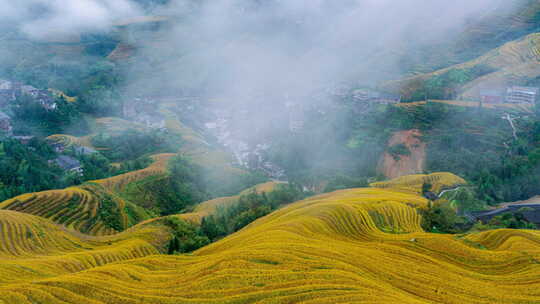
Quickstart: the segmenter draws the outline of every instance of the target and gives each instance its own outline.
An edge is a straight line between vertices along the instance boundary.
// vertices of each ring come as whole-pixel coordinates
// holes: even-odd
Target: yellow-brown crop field
[[[83,146],[93,148],[90,138],[92,136],[77,137],[69,135],[61,134],[56,134],[47,137],[47,140],[52,143],[58,143],[64,146],[64,147]]]
[[[384,187],[345,190],[313,197],[290,205],[254,222],[238,232],[188,255],[161,255],[151,242],[153,233],[162,235],[159,239],[166,240],[166,230],[157,223],[142,223],[114,236],[100,237],[85,237],[50,223],[44,224],[29,214],[19,218],[16,211],[1,211],[2,240],[11,248],[1,251],[6,258],[0,260],[0,303],[301,303],[540,303],[540,232],[524,230],[497,230],[468,235],[431,234],[423,232],[420,225],[421,219],[416,209],[427,206],[427,200],[416,193],[417,177],[401,178],[402,185],[394,181]],[[439,189],[451,187],[462,181],[444,175],[429,181]],[[43,235],[33,240],[25,240],[23,234],[43,229]],[[38,247],[49,237],[48,247]],[[35,257],[24,253],[36,251]],[[20,250],[21,257],[16,254],[12,250]]]
[[[51,220],[56,223],[83,233],[97,236],[114,234],[124,230],[136,223],[129,219],[126,209],[128,203],[115,194],[120,191],[129,183],[154,175],[162,174],[166,172],[168,160],[175,154],[161,154],[153,156],[154,162],[148,167],[144,169],[127,173],[106,179],[89,182],[80,186],[72,187],[61,190],[53,190],[21,195],[0,203],[0,209],[11,210],[34,215]],[[149,217],[143,212],[138,212],[139,217],[143,220]],[[108,208],[107,215],[99,211]],[[139,211],[136,206],[129,206]],[[110,220],[111,214],[114,218]],[[105,202],[110,205],[105,206]]]
[[[147,177],[162,174],[166,172],[167,168],[167,164],[169,160],[177,154],[170,153],[165,153],[163,154],[158,154],[151,157],[153,159],[153,163],[146,168],[105,179],[93,181],[108,190],[118,192],[122,190],[129,183],[143,179]]]
[[[422,193],[422,188],[425,183],[431,185],[431,191],[438,193],[443,190],[467,184],[465,180],[451,173],[445,172],[440,172],[438,173],[434,173],[427,175],[420,174],[403,176],[389,181],[373,183],[369,186],[377,188],[389,188],[396,190],[420,194]]]

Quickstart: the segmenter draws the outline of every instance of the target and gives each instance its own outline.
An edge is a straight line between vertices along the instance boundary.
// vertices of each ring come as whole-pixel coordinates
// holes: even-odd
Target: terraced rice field
[[[478,95],[479,90],[483,87],[491,85],[494,86],[499,83],[508,83],[510,80],[523,77],[530,78],[537,78],[540,74],[540,56],[538,56],[540,45],[540,33],[534,33],[523,38],[506,44],[467,64],[471,66],[483,64],[494,68],[496,71],[481,77],[467,84],[463,89],[461,96],[464,99],[475,99]]]
[[[61,134],[56,134],[48,137],[47,136],[47,140],[53,143],[58,143],[65,147],[82,146],[86,147],[93,148],[90,138],[92,136],[78,137],[73,136],[69,135]]]
[[[540,233],[535,231],[511,230],[498,230],[469,235],[449,235],[424,233],[420,226],[421,219],[415,208],[425,208],[428,202],[413,191],[402,190],[416,187],[412,180],[426,179],[415,177],[401,179],[405,184],[393,181],[382,188],[350,189],[313,197],[285,207],[253,223],[237,233],[188,255],[170,256],[158,254],[132,258],[127,255],[117,261],[53,274],[45,272],[48,257],[39,257],[36,271],[27,277],[21,276],[13,283],[0,280],[0,303],[300,303],[539,303],[540,297]],[[117,236],[107,237],[111,243],[108,254],[119,253],[121,245],[133,238],[143,240],[139,231],[159,227],[148,223],[136,226]],[[441,188],[450,187],[458,180],[447,175],[430,178]],[[92,239],[79,241],[80,246],[89,246],[88,251],[99,252],[104,241]],[[23,263],[25,257],[0,261],[0,274],[5,278],[4,270],[11,263]],[[45,229],[52,234],[76,236],[49,223]],[[33,216],[27,215],[27,225],[31,225]],[[4,217],[0,211],[0,223]],[[7,239],[14,237],[2,235]]]
[[[80,232],[97,236],[114,234],[124,230],[140,221],[149,218],[148,213],[115,195],[129,183],[154,175],[165,173],[168,160],[175,154],[160,154],[153,156],[154,162],[147,168],[102,180],[98,180],[84,184],[80,186],[67,188],[62,190],[55,190],[25,194],[0,203],[0,209],[16,211],[36,215]],[[136,219],[132,218],[135,214]]]
[[[102,186],[106,189],[110,191],[118,192],[124,189],[126,185],[132,182],[140,180],[145,178],[151,176],[162,174],[166,172],[167,168],[167,164],[170,159],[176,155],[172,153],[165,153],[152,156],[153,162],[151,165],[146,168],[105,179],[93,181],[93,182]]]
[[[421,194],[423,185],[425,183],[432,184],[431,191],[438,193],[444,190],[467,184],[465,180],[453,174],[445,172],[440,172],[427,175],[420,174],[403,176],[389,181],[373,183],[369,186],[384,189],[391,189],[395,191],[400,191],[412,193]]]
[[[0,285],[7,286],[39,279],[82,271],[110,263],[157,254],[170,238],[170,232],[164,227],[139,226],[127,232],[108,237],[94,237],[81,234],[43,218],[14,211],[0,210]]]
[[[53,220],[58,223],[77,230],[94,235],[106,235],[115,233],[116,231],[97,219],[97,211],[100,205],[99,198],[89,191],[78,187],[73,187],[62,190],[56,190],[27,194],[11,199],[0,204],[1,209],[17,211],[35,215]]]
[[[441,75],[452,69],[468,69],[479,66],[484,66],[492,68],[494,72],[487,74],[468,83],[461,88],[460,99],[469,100],[479,100],[479,93],[482,88],[488,87],[492,87],[496,88],[508,83],[512,83],[512,80],[524,78],[535,78],[540,76],[540,33],[534,33],[520,39],[509,42],[473,60],[430,73],[418,75],[397,81],[390,82],[385,85],[386,89],[400,91],[406,96],[409,96],[411,92],[418,89],[420,84],[425,80],[435,76]]]
[[[103,131],[114,134],[120,133],[128,129],[143,130],[146,128],[144,125],[139,123],[130,121],[115,117],[102,117],[104,118],[99,118],[95,120],[94,132],[98,133]]]

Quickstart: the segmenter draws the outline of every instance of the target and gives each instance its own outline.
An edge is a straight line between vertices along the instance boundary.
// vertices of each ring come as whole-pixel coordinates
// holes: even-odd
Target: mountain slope
[[[398,90],[406,98],[412,98],[415,94],[432,98],[432,94],[426,86],[426,81],[446,74],[452,71],[463,71],[467,72],[476,70],[479,72],[471,72],[467,79],[464,79],[465,83],[459,83],[458,93],[462,99],[479,100],[479,89],[486,87],[504,87],[508,85],[518,84],[522,84],[532,80],[540,76],[540,33],[533,33],[522,38],[505,44],[489,52],[482,56],[470,61],[433,72],[419,75],[386,84],[385,87],[391,90]]]
[[[25,194],[0,203],[0,209],[17,211],[40,216],[81,232],[93,235],[110,235],[122,231],[135,224],[150,217],[147,212],[133,204],[116,195],[129,183],[154,175],[165,173],[167,162],[174,154],[162,154],[154,156],[154,163],[147,168],[106,179],[89,182],[82,185],[61,190],[55,190]]]
[[[540,235],[537,231],[500,230],[465,236],[424,233],[420,227],[421,219],[415,209],[427,207],[427,200],[417,194],[396,191],[391,187],[387,189],[374,188],[345,190],[318,196],[293,204],[256,221],[239,232],[197,251],[192,255],[170,256],[151,256],[103,266],[91,270],[23,284],[0,287],[3,296],[0,303],[251,303],[282,303],[286,302],[323,303],[368,302],[377,303],[531,303],[538,300],[540,267],[536,261],[540,256]],[[443,183],[437,187],[450,186]]]
[[[205,216],[215,213],[218,206],[224,206],[223,202],[230,204],[235,203],[238,197],[217,199],[203,203],[194,213],[155,218],[140,223],[123,232],[108,236],[94,236],[86,235],[60,225],[54,224],[51,220],[36,216],[9,210],[0,210],[0,286],[16,284],[68,274],[79,272],[108,264],[166,252],[174,235],[175,219],[182,219],[189,220],[195,216],[200,219]],[[253,187],[254,191],[271,191],[277,183],[267,183]]]
[[[156,254],[165,247],[170,238],[170,232],[166,226],[140,226],[128,232],[108,237],[96,237],[84,235],[59,225],[55,225],[52,221],[39,217],[14,211],[0,210],[0,257],[2,261],[0,265],[0,285],[17,284],[23,282],[77,272],[115,262]]]

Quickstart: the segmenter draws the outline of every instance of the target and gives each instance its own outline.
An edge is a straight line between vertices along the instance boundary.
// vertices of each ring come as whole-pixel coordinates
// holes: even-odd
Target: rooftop
[[[8,90],[12,89],[13,83],[10,81],[4,79],[0,79],[0,90]]]
[[[75,152],[78,153],[86,155],[96,153],[98,152],[94,149],[87,147],[83,146],[79,146],[74,148]]]
[[[0,120],[4,120],[9,119],[11,118],[5,113],[0,111]]]
[[[508,89],[509,92],[513,91],[517,91],[525,93],[534,94],[538,94],[539,90],[539,88],[535,87],[529,87],[517,86],[513,86]]]
[[[73,170],[77,169],[81,167],[81,163],[76,159],[72,157],[64,155],[62,155],[57,158],[54,161],[58,166],[65,170]]]

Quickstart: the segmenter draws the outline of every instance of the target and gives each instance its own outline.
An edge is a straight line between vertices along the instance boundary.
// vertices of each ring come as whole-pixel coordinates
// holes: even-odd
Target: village
[[[482,103],[489,104],[501,104],[505,103],[512,104],[523,104],[534,105],[536,104],[539,91],[539,88],[535,87],[511,86],[512,87],[505,88],[501,87],[497,88],[484,88],[480,89],[480,98]]]
[[[239,166],[262,171],[272,178],[280,179],[284,177],[283,170],[268,160],[266,155],[271,147],[270,143],[265,141],[264,136],[255,141],[242,137],[244,126],[237,125],[235,121],[249,121],[258,115],[253,109],[220,106],[220,97],[186,96],[177,97],[171,96],[139,96],[126,99],[123,104],[123,113],[124,119],[141,123],[150,128],[165,129],[165,118],[158,108],[161,103],[177,104],[175,112],[191,128],[215,139],[215,142],[231,152],[235,159],[234,163]],[[334,110],[346,104],[358,115],[364,115],[376,107],[403,104],[401,96],[382,92],[375,89],[355,89],[350,85],[337,83],[325,86],[313,91],[306,96],[302,95],[295,96],[287,92],[280,94],[250,93],[240,98],[252,100],[269,99],[282,101],[273,105],[273,109],[268,110],[284,113],[287,128],[292,135],[302,133],[309,119],[309,112],[316,112],[323,117],[330,111]],[[479,99],[485,105],[491,104],[534,105],[539,92],[538,88],[513,86],[503,89],[482,90]],[[251,132],[256,132],[257,126],[253,123]]]
[[[38,89],[32,86],[10,80],[0,79],[0,131],[3,136],[17,140],[26,145],[35,137],[31,134],[14,134],[13,129],[12,118],[8,114],[11,106],[16,106],[15,103],[24,96],[29,97],[23,100],[27,102],[32,102],[38,105],[48,111],[53,111],[57,109],[57,105],[55,99],[55,91]],[[72,172],[79,175],[83,174],[82,166],[79,160],[71,156],[62,154],[66,149],[65,145],[55,142],[50,142],[50,146],[54,149],[55,152],[61,154],[55,159],[49,160],[49,164],[54,164],[68,172]],[[84,147],[75,147],[75,152],[87,155],[97,152],[95,150]]]

